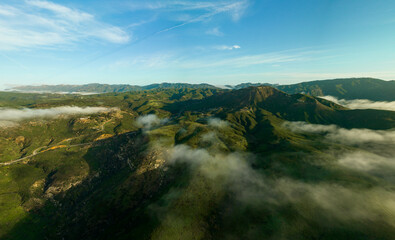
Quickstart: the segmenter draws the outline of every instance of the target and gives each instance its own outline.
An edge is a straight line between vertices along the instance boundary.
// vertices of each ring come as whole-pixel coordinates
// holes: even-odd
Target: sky
[[[254,82],[288,84],[304,81],[348,77],[373,77],[389,80],[395,79],[395,1],[389,0],[222,0],[209,1],[174,0],[70,0],[66,1],[20,0],[0,0],[0,88],[22,85],[99,83],[143,85],[162,82],[208,83],[216,85],[235,84],[246,82]]]

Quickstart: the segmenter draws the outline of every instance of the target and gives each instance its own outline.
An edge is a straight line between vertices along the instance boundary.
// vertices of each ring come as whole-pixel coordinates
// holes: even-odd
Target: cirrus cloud
[[[30,0],[13,6],[7,5],[0,5],[0,50],[10,50],[41,47],[51,47],[68,44],[86,39],[93,38],[108,42],[120,44],[130,41],[130,36],[120,28],[97,20],[92,14],[48,1],[38,0]]]

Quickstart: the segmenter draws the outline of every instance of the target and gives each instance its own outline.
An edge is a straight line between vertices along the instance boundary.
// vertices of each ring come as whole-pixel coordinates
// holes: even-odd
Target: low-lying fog
[[[23,109],[9,108],[0,108],[0,127],[8,127],[15,126],[17,121],[20,121],[28,119],[43,118],[54,118],[59,116],[68,115],[88,115],[92,114],[108,112],[117,110],[113,108],[99,107],[88,107],[66,106],[62,106],[60,107],[56,107],[44,109],[22,108]]]
[[[386,110],[395,111],[395,101],[387,102],[389,101],[373,101],[366,99],[357,99],[351,100],[339,99],[335,97],[331,96],[323,96],[319,98],[322,98],[331,101],[335,103],[351,109],[371,109]]]

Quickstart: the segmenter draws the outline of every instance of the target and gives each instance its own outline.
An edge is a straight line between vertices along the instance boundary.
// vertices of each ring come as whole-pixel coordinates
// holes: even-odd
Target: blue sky
[[[2,0],[0,4],[0,86],[31,84],[80,84],[94,82],[116,84],[122,83],[142,85],[157,82],[172,82],[207,83],[219,85],[249,82],[292,83],[309,80],[364,76],[395,80],[395,1],[357,0],[231,0],[224,1],[159,0],[86,0],[82,1]]]

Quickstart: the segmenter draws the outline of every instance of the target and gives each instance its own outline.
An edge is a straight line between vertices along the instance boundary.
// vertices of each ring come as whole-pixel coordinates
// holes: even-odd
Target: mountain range
[[[395,234],[394,148],[395,111],[375,109],[353,109],[314,95],[330,95],[344,99],[363,98],[391,100],[391,95],[379,93],[385,85],[388,91],[393,83],[375,79],[343,79],[313,82],[286,86],[244,86],[233,90],[217,88],[205,85],[163,85],[142,91],[113,92],[91,95],[77,95],[0,92],[0,238],[8,239],[391,239]],[[371,91],[357,91],[373,85],[378,86]]]
[[[387,81],[371,78],[350,78],[346,79],[339,79],[304,82],[296,84],[286,85],[263,83],[246,83],[235,85],[236,86],[227,85],[223,88],[236,90],[254,86],[271,86],[290,94],[301,93],[313,96],[333,96],[342,99],[350,100],[353,99],[366,99],[376,101],[394,101],[395,81]],[[96,93],[121,92],[136,91],[169,88],[208,88],[212,89],[217,88],[222,88],[208,84],[197,84],[175,83],[162,83],[160,84],[153,84],[144,86],[130,85],[125,84],[121,85],[96,84],[76,85],[52,85],[30,86],[23,86],[15,87],[9,90],[30,91],[53,92],[67,92],[71,93],[75,92]]]

